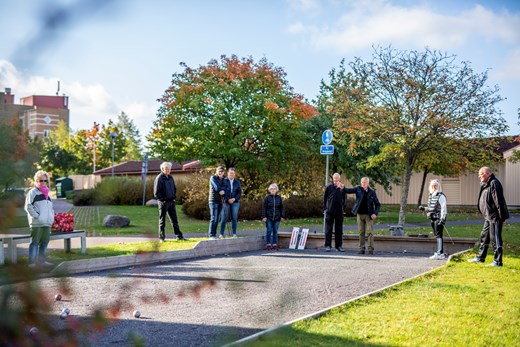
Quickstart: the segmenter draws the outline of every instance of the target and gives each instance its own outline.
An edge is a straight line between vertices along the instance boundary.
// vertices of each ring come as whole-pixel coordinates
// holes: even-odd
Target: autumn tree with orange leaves
[[[304,163],[308,153],[306,133],[302,128],[302,123],[315,115],[315,108],[307,103],[301,95],[295,93],[286,80],[286,74],[282,68],[274,66],[264,58],[257,62],[250,58],[240,59],[234,56],[221,56],[220,61],[212,60],[206,65],[194,69],[181,62],[184,71],[174,74],[171,85],[160,100],[161,104],[153,129],[147,138],[152,156],[177,161],[199,159],[208,166],[220,164],[226,167],[236,167],[243,173],[248,172],[250,176],[249,188],[262,180],[289,176],[294,168]]]

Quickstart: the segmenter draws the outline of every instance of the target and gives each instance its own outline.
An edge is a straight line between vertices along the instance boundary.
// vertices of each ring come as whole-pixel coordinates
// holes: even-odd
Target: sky
[[[69,95],[70,126],[73,130],[88,129],[95,122],[105,124],[123,111],[133,120],[143,139],[151,131],[159,104],[158,100],[171,83],[172,74],[183,71],[180,62],[196,69],[223,55],[236,55],[240,58],[251,57],[256,61],[265,58],[274,65],[283,68],[294,91],[310,101],[317,97],[321,80],[328,81],[328,73],[344,59],[347,63],[358,57],[370,61],[374,46],[423,51],[426,47],[456,56],[457,62],[470,61],[476,73],[488,71],[488,86],[500,86],[500,95],[507,99],[498,105],[510,127],[509,135],[519,134],[518,113],[520,106],[520,0],[490,0],[477,1],[463,0],[189,0],[0,0],[0,91],[10,87],[18,104],[20,97],[32,95],[56,95],[59,80],[59,94]]]

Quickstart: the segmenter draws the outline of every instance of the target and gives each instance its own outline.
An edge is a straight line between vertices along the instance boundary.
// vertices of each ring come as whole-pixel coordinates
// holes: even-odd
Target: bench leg
[[[86,236],[82,236],[81,239],[81,252],[82,254],[86,254]]]
[[[64,239],[64,249],[66,253],[70,253],[71,251],[71,239]]]
[[[0,265],[3,265],[5,263],[4,258],[4,243],[2,239],[0,239]]]
[[[7,239],[7,257],[13,265],[17,263],[17,252],[16,243],[14,243],[12,239]]]

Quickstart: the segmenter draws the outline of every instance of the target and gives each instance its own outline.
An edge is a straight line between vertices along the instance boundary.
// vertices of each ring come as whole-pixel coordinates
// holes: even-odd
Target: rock
[[[103,220],[103,226],[106,227],[126,227],[130,225],[130,220],[127,216],[111,215],[107,215]]]
[[[158,206],[158,201],[155,199],[151,199],[149,200],[144,204],[147,206]]]

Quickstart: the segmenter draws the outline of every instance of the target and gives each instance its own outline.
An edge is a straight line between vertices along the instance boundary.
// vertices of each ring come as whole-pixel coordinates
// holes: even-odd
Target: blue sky
[[[488,0],[484,1],[454,0],[396,1],[374,0],[156,0],[0,0],[0,91],[9,86],[19,102],[20,97],[35,94],[55,95],[60,80],[60,93],[68,94],[71,113],[70,124],[74,130],[89,128],[95,120],[104,124],[111,117],[114,121],[122,110],[127,113],[138,127],[143,138],[150,131],[158,106],[157,100],[170,84],[172,74],[181,71],[180,61],[191,67],[197,67],[221,56],[235,54],[240,57],[252,57],[257,61],[263,57],[286,71],[288,81],[295,91],[310,100],[316,98],[321,80],[344,59],[348,62],[355,57],[370,59],[373,45],[383,45],[405,50],[422,50],[427,47],[456,55],[458,60],[470,61],[476,73],[489,69],[489,85],[499,85],[506,100],[499,105],[511,129],[510,134],[520,134],[517,110],[520,106],[520,1]],[[45,18],[54,18],[49,26],[44,27]]]

